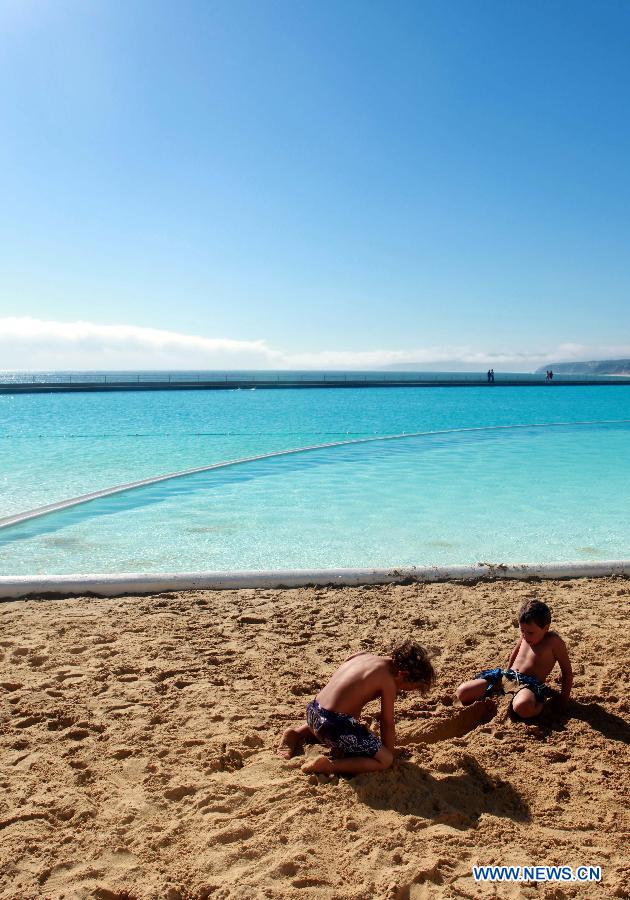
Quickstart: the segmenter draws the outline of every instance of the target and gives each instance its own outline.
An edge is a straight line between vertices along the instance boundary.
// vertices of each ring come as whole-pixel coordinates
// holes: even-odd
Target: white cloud
[[[527,351],[505,347],[492,351],[481,350],[467,345],[396,350],[287,352],[271,348],[265,340],[247,341],[208,337],[130,325],[104,325],[83,321],[72,322],[50,321],[26,317],[0,318],[0,367],[10,370],[56,370],[252,369],[378,369],[390,366],[411,366],[430,369],[476,370],[491,366],[513,371],[530,371],[541,365],[566,361],[630,356],[630,346],[599,346],[570,343],[558,345],[546,351]]]
[[[263,341],[242,341],[219,338],[210,338],[151,328],[125,325],[103,325],[84,321],[70,322],[48,321],[26,317],[0,318],[0,356],[2,368],[36,370],[155,369],[270,368],[276,356]]]

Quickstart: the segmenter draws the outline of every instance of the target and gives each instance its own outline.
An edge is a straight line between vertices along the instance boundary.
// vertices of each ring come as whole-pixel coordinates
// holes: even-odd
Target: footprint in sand
[[[85,678],[85,674],[80,671],[73,671],[65,669],[62,669],[58,674],[54,676],[57,682],[63,682],[71,680],[75,681]]]
[[[293,887],[302,889],[307,888],[323,888],[331,883],[322,879],[307,877],[302,877],[293,880],[291,883]]]
[[[28,661],[28,665],[32,668],[38,668],[45,664],[44,663],[48,661],[49,657],[44,654],[30,654]]]
[[[44,716],[40,714],[28,716],[14,723],[16,728],[29,728],[34,725],[38,724],[43,720]]]
[[[254,836],[254,831],[245,826],[238,826],[236,827],[227,829],[221,832],[217,832],[212,835],[213,842],[224,844],[232,843],[236,841],[244,841]]]
[[[197,788],[191,785],[182,785],[169,788],[164,792],[165,799],[173,801],[178,801],[187,796],[192,796],[197,792]]]
[[[90,731],[85,728],[74,728],[66,732],[62,735],[63,739],[79,741],[84,740],[90,736]]]
[[[116,643],[117,637],[113,635],[99,634],[94,636],[92,640],[95,645],[103,645],[107,644]]]
[[[442,883],[444,879],[440,870],[443,866],[449,868],[447,859],[442,859],[435,857],[428,857],[419,861],[413,882],[402,886],[397,896],[417,899],[421,898],[434,896],[429,889],[435,890],[435,885]]]

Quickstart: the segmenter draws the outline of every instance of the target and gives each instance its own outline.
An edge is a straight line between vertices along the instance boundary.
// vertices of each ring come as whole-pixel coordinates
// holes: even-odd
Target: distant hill
[[[549,368],[556,373],[582,375],[586,374],[597,375],[630,375],[630,359],[619,359],[617,360],[589,361],[581,362],[550,363],[537,369],[536,374],[540,373],[544,374]]]

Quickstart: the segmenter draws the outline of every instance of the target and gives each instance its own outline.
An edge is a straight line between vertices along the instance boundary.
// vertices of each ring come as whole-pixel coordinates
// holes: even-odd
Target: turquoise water
[[[626,424],[465,432],[354,445],[277,458],[172,481],[95,502],[0,532],[0,574],[390,565],[618,558],[630,556],[629,493],[630,429]],[[623,387],[541,388],[362,389],[0,396],[0,516],[136,479],[261,453],[351,438],[479,427],[630,419],[630,390]]]

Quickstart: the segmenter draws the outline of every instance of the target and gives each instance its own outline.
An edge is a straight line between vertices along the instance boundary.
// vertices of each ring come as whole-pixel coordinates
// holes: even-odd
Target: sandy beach
[[[630,897],[628,761],[629,720],[628,677],[630,582],[621,578],[533,583],[515,582],[189,593],[145,597],[28,600],[0,603],[0,898],[130,900],[134,898],[297,898],[417,900],[436,897],[580,898]],[[390,771],[347,779],[302,774],[303,755],[284,762],[274,752],[281,730],[302,720],[305,705],[347,654],[364,649],[380,652],[409,635],[432,649],[439,684],[427,698],[409,695],[397,701],[400,752]],[[487,666],[503,664],[517,637],[515,613],[522,599],[534,594],[552,606],[555,627],[567,642],[575,670],[573,701],[567,715],[545,712],[535,727],[511,721],[507,697],[500,698],[493,720],[479,724],[452,699],[456,684]],[[472,877],[473,864],[603,866],[601,884],[479,884]],[[366,709],[369,724],[377,709]]]

